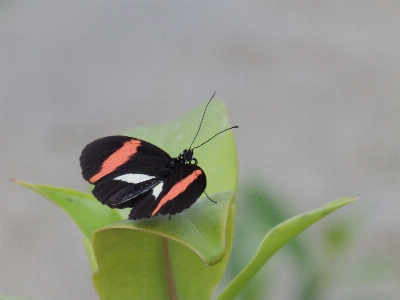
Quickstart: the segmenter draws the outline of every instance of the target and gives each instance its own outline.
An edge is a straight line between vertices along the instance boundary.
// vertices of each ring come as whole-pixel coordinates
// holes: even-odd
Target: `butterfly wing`
[[[130,219],[150,218],[158,214],[162,215],[179,213],[188,208],[199,198],[206,188],[206,177],[204,171],[196,165],[190,164],[186,164],[179,167],[171,174],[153,188],[151,193],[148,193],[144,196],[142,201],[137,201],[131,206],[133,207],[129,215]]]
[[[84,179],[95,185],[93,192],[94,196],[102,203],[114,208],[119,208],[132,207],[133,203],[139,201],[145,197],[155,186],[161,182],[164,175],[165,166],[171,161],[171,157],[163,150],[152,144],[139,139],[125,136],[108,136],[94,141],[86,146],[83,150],[80,157],[80,163]]]

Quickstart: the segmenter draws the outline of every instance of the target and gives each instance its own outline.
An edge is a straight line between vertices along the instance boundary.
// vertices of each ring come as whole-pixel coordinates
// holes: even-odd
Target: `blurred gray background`
[[[33,192],[10,182],[11,178],[87,191],[88,186],[81,177],[78,158],[83,147],[95,138],[120,133],[131,128],[170,121],[208,100],[214,91],[227,104],[232,125],[241,125],[235,132],[240,166],[240,185],[255,178],[274,186],[288,198],[293,211],[298,213],[315,208],[339,197],[360,195],[363,199],[335,213],[331,218],[346,214],[361,224],[351,257],[383,250],[399,254],[392,264],[400,268],[400,229],[399,225],[400,163],[400,2],[379,1],[323,2],[246,2],[26,1],[1,1],[1,213],[0,294],[9,294],[43,300],[58,299],[96,299],[80,232],[61,210]],[[383,287],[391,300],[400,298],[398,280],[388,278]],[[283,285],[274,299],[288,299]],[[328,299],[342,299],[334,294]]]

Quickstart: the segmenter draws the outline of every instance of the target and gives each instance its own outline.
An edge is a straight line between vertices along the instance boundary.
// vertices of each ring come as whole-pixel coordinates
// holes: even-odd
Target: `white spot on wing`
[[[155,178],[154,176],[150,176],[143,174],[134,174],[130,173],[128,174],[124,174],[113,179],[115,180],[119,180],[134,184],[146,181],[150,179]]]
[[[160,183],[156,185],[153,189],[153,193],[152,193],[155,198],[156,200],[157,198],[160,194],[162,190],[163,186],[163,182],[160,182]]]

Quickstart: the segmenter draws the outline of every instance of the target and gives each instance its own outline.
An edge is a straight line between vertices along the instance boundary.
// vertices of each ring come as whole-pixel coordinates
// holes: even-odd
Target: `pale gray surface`
[[[47,2],[1,1],[1,294],[29,296],[33,299],[96,299],[79,231],[63,212],[37,195],[10,182],[10,178],[86,190],[87,186],[80,175],[78,157],[85,144],[101,136],[120,133],[129,128],[168,121],[206,101],[214,91],[228,104],[232,124],[242,127],[235,131],[239,155],[241,183],[252,174],[274,184],[292,200],[295,212],[306,211],[341,196],[360,195],[363,200],[347,208],[365,220],[354,255],[384,246],[399,252],[400,82],[400,2],[172,2]],[[389,281],[386,291],[396,300],[400,293],[399,286]],[[281,286],[283,294],[274,299],[284,299],[286,286]],[[340,294],[331,295],[331,299],[342,299]]]

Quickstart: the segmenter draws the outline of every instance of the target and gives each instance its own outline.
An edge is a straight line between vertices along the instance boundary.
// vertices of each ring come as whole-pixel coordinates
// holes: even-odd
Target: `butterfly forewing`
[[[93,141],[84,148],[80,157],[83,178],[91,183],[95,184],[101,180],[113,178],[129,173],[141,174],[145,174],[158,177],[162,175],[162,171],[165,166],[172,159],[167,153],[154,145],[139,139],[125,136],[109,136]]]
[[[164,170],[166,165],[171,161],[171,157],[164,151],[154,145],[139,139],[125,136],[109,136],[93,141],[84,148],[80,157],[80,162],[83,178],[95,185],[93,192],[94,196],[102,203],[114,208],[119,208],[132,207],[132,202],[139,201],[156,185],[161,181],[164,176]]]
[[[122,180],[114,179],[101,182],[96,185],[92,192],[95,197],[102,203],[107,205],[112,208],[123,208],[132,207],[133,203],[142,199],[148,191],[149,191],[161,181],[161,179],[155,177],[148,180],[136,183],[126,182]]]

